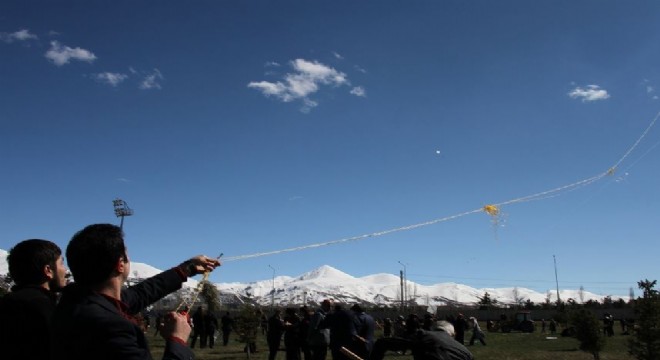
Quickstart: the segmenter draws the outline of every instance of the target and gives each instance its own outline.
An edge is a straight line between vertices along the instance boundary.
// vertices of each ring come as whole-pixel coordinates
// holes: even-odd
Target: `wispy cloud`
[[[642,82],[642,86],[644,86],[647,94],[650,98],[654,100],[658,100],[659,98],[656,92],[656,87],[647,79],[643,79]]]
[[[588,85],[585,87],[577,87],[572,90],[567,94],[574,99],[581,99],[582,102],[588,102],[608,99],[610,96],[606,90],[602,89],[597,85]]]
[[[304,113],[308,113],[314,108],[318,106],[318,103],[315,101],[311,100],[307,98],[304,98],[303,101],[303,105],[300,110],[300,111]]]
[[[21,29],[21,30],[11,33],[0,32],[0,41],[7,43],[20,42],[32,40],[36,40],[39,38],[34,34],[30,33],[28,29]]]
[[[307,112],[319,104],[307,97],[319,91],[322,85],[333,86],[349,85],[350,83],[345,73],[339,71],[331,67],[315,61],[310,61],[302,59],[297,59],[290,62],[293,72],[284,75],[282,81],[271,82],[267,81],[250,82],[247,86],[261,91],[264,96],[273,96],[284,102],[290,102],[296,100],[303,100],[303,105],[301,111]]]
[[[358,86],[351,89],[350,94],[360,97],[366,97],[366,92],[364,88],[360,86]]]
[[[96,58],[96,57],[91,51],[77,47],[75,48],[68,47],[61,44],[57,41],[51,41],[51,48],[46,52],[45,57],[52,61],[56,66],[62,66],[68,63],[72,60],[84,61],[92,63]]]
[[[116,180],[120,182],[126,183],[130,183],[132,181],[129,179],[125,178],[121,177],[123,178],[117,178]]]
[[[120,73],[105,72],[101,73],[93,74],[93,78],[99,82],[110,85],[114,87],[118,86],[121,83],[130,77],[126,74]]]
[[[164,78],[162,74],[158,69],[154,69],[152,73],[147,75],[140,84],[139,88],[144,90],[157,89],[162,89],[161,82]]]
[[[336,59],[342,60],[345,58],[342,55],[336,52],[333,52],[333,54]]]

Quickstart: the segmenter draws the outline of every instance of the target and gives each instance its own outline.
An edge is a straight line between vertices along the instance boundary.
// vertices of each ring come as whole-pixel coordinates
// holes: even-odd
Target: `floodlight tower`
[[[407,268],[406,264],[405,264],[400,261],[397,262],[401,265],[402,265],[403,269],[403,274],[402,295],[402,300],[403,302],[404,300],[407,307],[408,297],[409,296],[407,286],[408,288],[407,279]]]
[[[113,201],[114,210],[115,214],[117,217],[121,217],[120,228],[121,229],[123,229],[124,217],[133,215],[133,210],[129,208],[126,202],[121,199],[117,198]]]

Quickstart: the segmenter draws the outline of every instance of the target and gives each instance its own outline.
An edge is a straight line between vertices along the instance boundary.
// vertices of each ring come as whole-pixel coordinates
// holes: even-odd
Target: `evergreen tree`
[[[248,302],[243,305],[235,323],[236,327],[236,331],[239,337],[239,341],[245,344],[245,351],[249,360],[252,354],[256,349],[256,341],[259,331],[261,323],[261,317],[262,313],[260,309],[259,309],[248,301]]]
[[[581,309],[572,313],[570,320],[575,329],[575,336],[580,343],[580,350],[587,352],[592,354],[595,360],[601,359],[599,355],[605,344],[605,337],[600,331],[600,325],[598,319],[589,310]]]
[[[200,297],[205,301],[207,305],[207,309],[209,313],[216,314],[219,312],[221,304],[219,298],[218,290],[212,283],[207,280],[202,282],[202,289],[200,293]]]
[[[638,281],[638,286],[643,292],[643,297],[639,298],[635,301],[636,326],[636,330],[633,337],[629,340],[629,350],[630,354],[641,360],[660,360],[660,294],[654,288],[657,282],[656,280],[651,281],[650,280]]]

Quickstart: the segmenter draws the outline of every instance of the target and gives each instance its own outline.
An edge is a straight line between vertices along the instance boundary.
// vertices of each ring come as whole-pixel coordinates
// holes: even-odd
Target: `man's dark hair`
[[[69,243],[66,250],[66,256],[68,265],[73,275],[75,282],[84,287],[91,287],[100,284],[109,279],[119,259],[125,258],[126,254],[126,249],[124,243],[122,229],[117,226],[110,224],[94,224],[86,227],[75,234]]]
[[[44,266],[49,265],[55,271],[56,262],[61,255],[61,249],[51,241],[39,239],[30,239],[21,242],[14,246],[9,252],[7,258],[9,273],[11,277],[17,285],[33,285],[43,283],[46,279],[43,270]]]

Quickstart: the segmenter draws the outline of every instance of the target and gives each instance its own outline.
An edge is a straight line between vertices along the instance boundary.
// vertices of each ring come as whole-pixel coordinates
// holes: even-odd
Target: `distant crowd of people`
[[[470,324],[460,315],[456,322],[457,326],[446,320],[437,320],[431,315],[426,316],[422,322],[415,314],[410,314],[406,320],[403,316],[396,317],[395,322],[388,318],[379,323],[357,303],[346,310],[342,304],[333,304],[332,300],[328,299],[323,301],[318,309],[312,312],[305,306],[298,310],[291,308],[285,309],[284,314],[277,308],[267,322],[267,339],[269,350],[269,360],[275,360],[283,340],[286,360],[325,360],[329,351],[333,360],[358,360],[363,359],[382,360],[388,351],[394,351],[402,354],[410,350],[415,360],[471,360],[473,356],[463,343],[465,331]],[[473,334],[472,343],[477,339],[485,345],[484,335],[478,325],[472,327]],[[383,336],[377,340],[374,335],[376,328],[382,328]],[[477,319],[470,318],[475,324]]]

